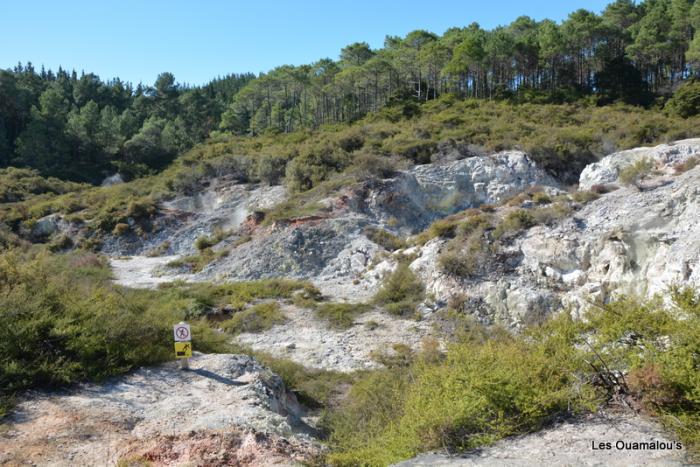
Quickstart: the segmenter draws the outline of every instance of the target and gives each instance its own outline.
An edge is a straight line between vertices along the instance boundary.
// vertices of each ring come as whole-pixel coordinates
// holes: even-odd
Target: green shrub
[[[74,246],[74,242],[70,236],[65,234],[60,234],[51,240],[48,246],[49,250],[53,252],[57,252],[70,249]]]
[[[198,237],[195,241],[195,246],[197,250],[202,251],[210,248],[218,244],[227,237],[228,237],[230,233],[220,228],[215,228],[213,234],[209,236],[205,235]]]
[[[166,240],[156,247],[148,251],[146,254],[147,257],[157,257],[162,256],[170,249],[171,245],[170,241]]]
[[[577,191],[572,194],[572,199],[577,202],[582,203],[586,203],[598,199],[600,196],[598,192],[593,190],[589,191]]]
[[[340,172],[350,164],[351,160],[350,156],[345,152],[339,149],[326,145],[319,145],[321,146],[306,149],[301,155],[295,158],[287,165],[286,174],[287,185],[294,191],[304,191],[312,188],[328,178],[333,174]]]
[[[424,286],[415,274],[410,268],[406,261],[399,263],[396,269],[391,273],[386,275],[380,288],[374,298],[374,302],[383,306],[388,312],[398,315],[409,315],[415,312],[416,306],[424,297]]]
[[[283,156],[264,155],[257,158],[257,177],[260,181],[269,185],[275,185],[279,184],[280,180],[284,177],[287,163],[287,158]]]
[[[9,203],[23,201],[40,195],[49,194],[54,195],[72,192],[78,192],[87,189],[89,185],[64,181],[53,177],[45,178],[40,176],[38,170],[11,167],[0,169],[0,203]]]
[[[184,317],[171,303],[156,306],[155,291],[128,291],[112,284],[110,267],[103,258],[90,253],[78,252],[56,255],[31,249],[25,252],[13,251],[0,253],[0,373],[0,391],[6,404],[14,393],[33,387],[51,388],[87,379],[99,379],[126,371],[137,366],[154,364],[173,358],[171,325]],[[211,335],[197,330],[194,343],[196,350],[212,349],[222,343]]]
[[[506,235],[510,235],[515,234],[536,224],[535,220],[532,214],[526,210],[518,209],[519,210],[512,211],[507,214],[496,227],[493,233],[494,238],[498,239]]]
[[[670,110],[671,112],[684,118],[691,117],[700,114],[700,82],[695,81],[685,83],[677,89],[670,100],[666,104],[666,108]]]
[[[539,224],[551,225],[551,224],[568,216],[572,210],[568,203],[564,202],[557,202],[545,207],[541,207],[533,210],[532,215],[534,223]]]
[[[433,222],[430,226],[428,230],[429,234],[431,238],[439,237],[446,238],[452,238],[455,236],[458,224],[454,220],[448,219],[441,219]]]
[[[332,326],[339,328],[348,328],[352,326],[356,317],[370,310],[370,305],[359,303],[324,303],[317,306],[315,310],[318,317],[329,322]]]
[[[222,323],[222,328],[229,333],[236,334],[247,332],[260,332],[272,328],[274,325],[283,323],[287,320],[281,312],[277,303],[272,302],[258,304],[239,312],[235,313],[232,318]]]
[[[642,178],[649,174],[654,169],[654,162],[648,158],[644,158],[636,161],[620,170],[618,177],[623,184],[632,185],[636,186]]]
[[[382,179],[391,177],[395,175],[399,162],[389,157],[368,153],[362,152],[353,156],[352,165],[346,170],[356,175],[358,179],[363,180]]]
[[[385,230],[374,227],[366,227],[363,232],[370,240],[387,250],[391,251],[395,251],[406,247],[406,241],[403,239]]]
[[[202,271],[207,265],[215,260],[228,255],[229,251],[228,250],[214,251],[208,247],[200,250],[199,254],[181,257],[166,264],[167,267],[172,268],[187,268],[189,271],[194,273]]]
[[[129,202],[125,215],[134,219],[138,220],[151,217],[157,210],[156,204],[153,200],[149,199],[141,199]]]
[[[253,356],[262,364],[269,368],[283,379],[287,387],[297,395],[298,400],[306,406],[312,408],[331,407],[337,404],[342,398],[350,385],[358,376],[341,372],[306,368],[302,365],[285,359],[276,358],[261,352],[253,352]]]
[[[537,192],[532,195],[532,200],[535,204],[542,205],[551,203],[551,199],[549,195],[548,195],[544,192]]]
[[[452,240],[438,258],[438,265],[440,269],[449,274],[459,277],[468,278],[473,277],[487,270],[489,266],[493,261],[493,257],[495,252],[486,234],[483,226],[478,226],[465,237]]]
[[[117,223],[114,227],[112,234],[116,236],[121,236],[125,235],[130,231],[130,227],[129,224],[125,223]]]
[[[328,460],[334,465],[387,465],[432,449],[464,450],[487,444],[506,436],[538,429],[546,424],[555,416],[582,412],[594,408],[600,400],[598,393],[590,386],[582,384],[581,375],[585,370],[584,352],[577,348],[573,324],[566,319],[553,322],[545,329],[538,330],[536,339],[526,339],[503,333],[485,338],[475,337],[450,346],[445,359],[417,357],[408,365],[406,357],[398,366],[366,376],[355,384],[344,404],[329,417],[331,453]]]

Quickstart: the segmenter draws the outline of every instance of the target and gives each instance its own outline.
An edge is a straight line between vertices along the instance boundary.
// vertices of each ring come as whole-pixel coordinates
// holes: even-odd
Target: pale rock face
[[[581,172],[579,183],[579,189],[588,190],[594,185],[602,185],[616,182],[622,169],[640,160],[649,159],[655,163],[656,169],[663,173],[668,174],[672,173],[674,164],[681,163],[694,156],[700,156],[700,138],[678,141],[653,147],[636,148],[611,154],[600,161],[589,165]]]
[[[124,183],[123,177],[119,173],[115,173],[115,174],[107,177],[102,181],[101,186],[105,187],[106,186],[111,186],[120,184]]]
[[[411,266],[426,284],[427,291],[443,302],[459,295],[466,300],[465,311],[488,322],[497,321],[514,328],[544,319],[547,315],[567,308],[577,316],[593,303],[606,302],[622,294],[650,297],[656,294],[666,294],[672,285],[700,287],[700,166],[683,174],[657,177],[645,189],[623,188],[602,196],[553,226],[535,226],[520,236],[506,249],[517,261],[516,267],[505,272],[493,271],[482,277],[462,280],[446,275],[439,269],[438,258],[446,243],[438,239],[432,240],[419,249],[417,258]],[[689,145],[680,144],[687,155]]]
[[[446,163],[420,165],[402,173],[380,189],[370,193],[367,199],[367,208],[371,214],[386,223],[389,219],[398,220],[403,229],[414,233],[421,230],[438,218],[472,207],[477,207],[482,204],[496,204],[532,186],[543,185],[556,192],[558,184],[532,161],[525,153],[517,151],[509,151],[486,156],[473,157]]]
[[[648,296],[665,292],[673,285],[700,286],[700,172],[697,168],[671,179],[669,184],[640,192],[632,188],[618,190],[590,203],[572,217],[552,228],[538,228],[529,230],[520,244],[524,259],[519,271],[523,275],[531,275],[541,281],[566,290],[562,297],[563,302],[577,308],[590,300],[607,300],[620,293]]]

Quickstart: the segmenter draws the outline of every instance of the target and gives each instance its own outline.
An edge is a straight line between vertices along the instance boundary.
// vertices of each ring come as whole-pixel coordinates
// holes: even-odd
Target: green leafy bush
[[[406,261],[401,261],[392,273],[386,275],[380,288],[374,298],[374,302],[383,306],[388,312],[398,315],[409,315],[414,312],[418,303],[423,300],[425,287],[415,274],[410,268]]]
[[[234,314],[232,318],[226,321],[222,324],[222,328],[228,332],[233,334],[237,334],[245,332],[260,332],[269,329],[275,325],[283,323],[287,320],[281,312],[277,303],[273,302],[267,302],[255,305],[249,308]]]
[[[650,159],[644,158],[636,161],[620,170],[618,177],[623,184],[632,185],[636,186],[642,178],[649,174],[654,169],[654,162]]]
[[[390,251],[394,251],[406,247],[406,241],[400,237],[391,233],[391,232],[381,229],[373,227],[364,228],[364,234],[373,242]]]
[[[228,237],[230,233],[221,228],[215,228],[213,233],[209,236],[205,235],[198,237],[195,241],[195,247],[200,251],[208,249],[218,244],[227,237]]]
[[[339,173],[349,165],[351,161],[350,156],[341,149],[327,145],[318,145],[320,146],[309,148],[304,150],[301,155],[295,158],[287,165],[286,174],[287,185],[294,191],[303,191],[308,190],[329,178],[332,174]]]
[[[3,400],[0,411],[5,409],[14,393],[32,387],[54,387],[86,379],[98,379],[123,372],[137,366],[154,364],[172,358],[171,325],[184,317],[172,308],[151,308],[147,294],[126,292],[111,284],[109,267],[103,259],[91,253],[75,253],[57,255],[31,250],[25,253],[13,251],[0,254],[0,390]],[[217,345],[210,335],[196,332],[198,351]]]
[[[269,185],[276,185],[280,183],[280,180],[284,177],[287,163],[287,158],[283,156],[263,155],[257,158],[257,177],[260,181]]]
[[[324,303],[317,306],[315,311],[318,317],[327,321],[332,325],[339,328],[348,328],[352,326],[356,317],[370,310],[370,305],[359,303]]]
[[[485,271],[492,262],[495,249],[485,234],[485,230],[481,227],[471,232],[466,237],[452,240],[446,249],[438,258],[438,266],[446,273],[459,277],[467,278],[475,276]]]
[[[671,99],[666,103],[666,107],[674,114],[678,115],[684,118],[688,118],[700,114],[700,82],[698,81],[684,83],[673,95]]]
[[[660,299],[642,303],[632,299],[623,299],[588,311],[584,321],[575,321],[565,312],[516,336],[499,329],[469,326],[459,333],[443,357],[421,353],[411,356],[405,353],[398,364],[358,379],[346,400],[328,416],[331,452],[327,460],[333,465],[387,465],[429,450],[463,451],[487,444],[504,437],[538,430],[558,417],[575,415],[594,410],[614,397],[632,397],[679,435],[693,460],[700,456],[700,338],[700,295],[691,289],[674,289],[671,294],[675,306],[666,308]]]
[[[450,347],[445,358],[416,358],[407,367],[403,365],[368,376],[355,384],[343,406],[329,417],[331,452],[328,460],[334,465],[387,465],[431,449],[465,450],[490,443],[504,436],[539,429],[555,416],[582,412],[594,408],[601,398],[594,388],[581,384],[581,376],[585,370],[583,351],[576,349],[575,333],[569,331],[576,326],[568,320],[561,319],[536,332],[538,339],[526,339],[503,333],[484,336],[474,335]]]
[[[501,222],[496,227],[493,233],[494,238],[499,239],[506,235],[511,235],[533,226],[536,222],[533,214],[526,210],[522,209],[517,209],[519,210],[512,211],[505,215]]]

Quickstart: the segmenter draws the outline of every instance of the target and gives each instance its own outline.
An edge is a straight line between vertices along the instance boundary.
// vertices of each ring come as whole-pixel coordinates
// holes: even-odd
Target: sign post
[[[186,322],[181,322],[174,325],[173,332],[174,330],[174,343],[176,358],[180,360],[180,368],[184,370],[189,369],[189,359],[192,355],[191,332],[190,326]]]

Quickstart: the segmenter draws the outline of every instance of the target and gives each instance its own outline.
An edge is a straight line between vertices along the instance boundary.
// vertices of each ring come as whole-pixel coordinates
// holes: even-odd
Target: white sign
[[[174,340],[177,342],[187,342],[191,341],[191,333],[190,326],[183,322],[174,325]]]

